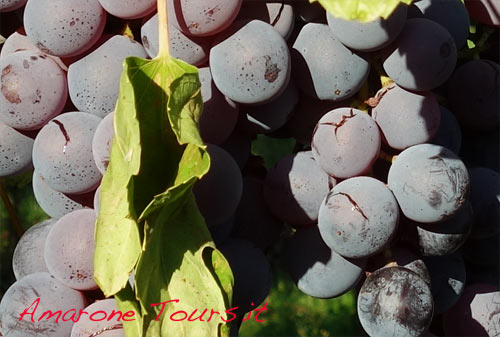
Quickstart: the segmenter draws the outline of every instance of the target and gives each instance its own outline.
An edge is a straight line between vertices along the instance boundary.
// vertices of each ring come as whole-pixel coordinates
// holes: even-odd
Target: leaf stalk
[[[159,27],[159,47],[158,58],[170,58],[170,49],[169,45],[170,43],[169,36],[168,17],[167,4],[167,0],[157,0],[158,23]]]

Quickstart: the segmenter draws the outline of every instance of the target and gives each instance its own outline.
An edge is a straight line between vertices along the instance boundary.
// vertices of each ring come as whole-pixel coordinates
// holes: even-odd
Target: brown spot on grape
[[[2,69],[1,78],[0,77],[1,85],[1,91],[6,100],[13,104],[18,104],[22,102],[18,93],[17,94],[18,80],[16,74],[12,70],[12,65],[8,65]]]

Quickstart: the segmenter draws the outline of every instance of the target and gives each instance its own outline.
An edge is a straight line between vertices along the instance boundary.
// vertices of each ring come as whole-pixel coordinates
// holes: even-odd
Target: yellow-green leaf
[[[356,20],[362,22],[366,22],[373,21],[380,17],[385,19],[389,17],[397,6],[401,3],[410,4],[414,0],[310,0],[311,3],[318,1],[331,15],[347,20]]]

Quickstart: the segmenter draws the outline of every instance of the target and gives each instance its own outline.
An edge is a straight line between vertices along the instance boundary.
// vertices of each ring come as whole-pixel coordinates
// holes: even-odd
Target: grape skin
[[[86,208],[83,204],[72,199],[63,193],[57,191],[50,187],[43,177],[39,175],[36,169],[33,173],[32,182],[33,193],[38,204],[43,211],[50,216],[57,219],[75,210]]]
[[[354,95],[361,87],[365,81],[368,75],[370,67],[369,63],[364,59],[351,51],[335,38],[327,25],[321,24],[309,23],[303,27],[293,45],[292,54],[294,69],[294,78],[301,79],[297,82],[300,87],[308,96],[322,100],[332,100],[336,101],[346,99]]]
[[[469,13],[473,18],[479,22],[487,25],[491,25],[495,26],[500,27],[500,5],[498,2],[485,0],[465,0],[465,4]]]
[[[141,1],[133,0],[99,0],[99,2],[104,9],[109,13],[117,17],[124,19],[135,19],[147,16],[149,14],[155,11],[156,7],[156,0],[139,0]]]
[[[439,105],[441,118],[439,123],[439,127],[436,133],[430,142],[430,143],[442,146],[447,148],[453,151],[454,153],[459,154],[461,148],[462,138],[462,132],[459,124],[453,113],[444,107]]]
[[[45,53],[63,57],[70,57],[81,54],[91,48],[94,43],[101,37],[106,21],[106,13],[97,0],[37,0],[35,1],[28,1],[25,8],[24,15],[24,25],[27,35],[34,44]]]
[[[421,17],[432,20],[447,29],[454,39],[457,49],[461,49],[465,45],[469,32],[469,25],[470,25],[468,13],[462,1],[458,0],[421,0],[413,2],[410,8],[408,17]]]
[[[455,67],[457,59],[457,51],[454,40],[447,30],[440,25],[430,20],[422,18],[408,19],[403,30],[393,44],[386,48],[384,53],[387,55],[383,63],[383,67],[389,77],[402,87],[409,90],[422,91],[432,90],[445,82],[451,75]]]
[[[281,220],[295,227],[311,225],[317,222],[319,209],[322,201],[328,193],[330,186],[335,185],[336,181],[332,179],[324,172],[320,169],[310,152],[299,152],[299,153],[286,156],[279,161],[274,168],[268,171],[264,186],[264,199],[272,214]]]
[[[499,173],[490,169],[482,167],[474,167],[469,170],[471,184],[470,201],[472,205],[475,223],[470,237],[477,239],[486,238],[499,234],[500,212],[500,177]]]
[[[199,122],[199,127],[201,136],[204,142],[214,144],[222,144],[229,138],[237,123],[239,114],[239,105],[226,97],[218,90],[213,81],[209,67],[199,68],[199,77],[201,85],[201,93],[203,101],[203,110]]]
[[[224,30],[229,27],[236,17],[241,7],[242,0],[206,0],[202,1],[190,0],[168,0],[167,4],[168,8],[169,21],[178,29],[186,34],[196,36],[207,36],[216,34]]]
[[[321,168],[330,175],[339,178],[347,178],[363,174],[369,170],[377,158],[380,150],[381,142],[381,138],[378,126],[372,118],[360,110],[349,108],[338,108],[327,113],[320,119],[313,133],[313,137],[311,143],[312,152],[316,161]]]
[[[125,336],[122,328],[123,324],[119,314],[113,316],[113,317],[110,321],[109,319],[113,311],[117,312],[119,311],[114,298],[108,298],[110,299],[99,300],[88,306],[83,310],[89,314],[89,315],[82,315],[79,321],[74,324],[72,328],[70,337],[108,336],[108,334],[102,334],[102,332],[109,332],[117,330],[118,336]],[[99,321],[90,320],[90,315],[91,315],[99,311],[104,311],[106,314],[106,319]],[[104,317],[104,314],[100,313],[94,316],[95,320]],[[122,315],[126,313],[126,311],[122,311]],[[131,319],[129,315],[126,319]]]
[[[431,93],[416,93],[405,90],[394,84],[376,93],[382,97],[378,104],[372,111],[372,117],[379,126],[386,141],[389,146],[395,149],[402,150],[414,145],[430,142],[437,132],[440,124],[441,116],[441,112],[438,104]]]
[[[489,132],[497,129],[500,125],[500,82],[498,79],[500,75],[500,64],[486,60],[473,60],[464,64],[457,69],[449,81],[448,94],[448,98],[452,109],[463,128],[469,130],[479,132]]]
[[[67,321],[60,320],[56,323],[55,318],[47,319],[47,314],[42,321],[37,321],[45,311],[53,311],[61,310],[63,314],[70,309],[76,309],[75,317],[78,317],[78,312],[86,306],[86,300],[84,295],[79,291],[67,287],[55,279],[48,273],[41,272],[29,275],[17,281],[11,285],[4,295],[0,303],[0,317],[2,317],[2,321],[0,325],[0,335],[12,337],[39,337],[41,332],[47,333],[46,336],[57,337],[65,337],[69,336],[73,323],[71,320]],[[31,316],[24,316],[23,320],[19,321],[19,315],[35,301],[38,297],[41,299],[34,315],[35,324],[30,320]],[[71,311],[65,318],[69,318],[74,311]]]
[[[40,222],[30,227],[23,235],[18,242],[14,251],[12,261],[12,267],[16,280],[19,280],[28,275],[40,272],[48,272],[44,259],[44,250],[46,238],[50,229],[57,219],[49,219]]]
[[[275,98],[285,90],[290,78],[291,63],[289,51],[285,41],[282,37],[271,25],[257,19],[246,24],[231,36],[211,48],[209,59],[213,80],[218,89],[227,97],[236,102],[250,104],[265,103]]]
[[[372,337],[416,337],[421,335],[431,322],[433,314],[433,302],[431,290],[424,280],[414,272],[402,267],[384,267],[371,274],[365,281],[359,292],[357,306],[358,316],[365,331]]]
[[[52,55],[43,53],[40,49],[35,46],[27,36],[20,33],[16,31],[10,35],[5,41],[0,51],[0,58],[16,52],[28,50],[29,51],[37,52],[42,53],[50,58],[59,65],[62,70],[67,71],[67,67],[60,58]]]
[[[6,12],[13,11],[25,5],[27,1],[28,0],[0,0],[0,12]]]
[[[32,162],[31,156],[34,140],[24,135],[7,125],[0,122],[0,177],[4,177],[14,175],[22,172],[32,166]]]
[[[457,304],[446,313],[443,318],[443,324],[444,330],[447,336],[497,336],[500,329],[500,292],[496,286],[480,283],[467,286]]]
[[[33,150],[33,165],[38,172],[45,180],[50,187],[59,192],[79,194],[88,192],[96,188],[102,176],[96,166],[92,153],[92,140],[96,129],[101,120],[100,118],[84,112],[67,112],[53,119],[42,128],[35,139]]]
[[[283,227],[282,223],[271,214],[265,202],[263,195],[263,190],[264,186],[263,182],[253,177],[248,176],[243,179],[243,191],[241,199],[235,214],[234,224],[231,233],[231,237],[244,239],[251,242],[257,247],[264,251],[272,246],[278,240]]]
[[[102,119],[97,128],[93,137],[92,144],[92,152],[94,160],[98,169],[102,175],[104,175],[108,166],[110,158],[110,152],[113,139],[114,135],[114,127],[113,120],[114,112],[111,112],[106,116]]]
[[[12,127],[22,130],[31,130],[38,129],[61,112],[65,104],[68,92],[65,73],[53,60],[42,53],[34,51],[21,51],[4,56],[0,59],[1,79],[0,112],[0,121]]]
[[[272,25],[286,41],[292,33],[295,23],[295,18],[293,6],[291,4],[287,4],[283,2],[273,2],[251,1],[247,1],[243,0],[242,6],[236,19],[237,21],[242,20],[249,20],[258,19]]]
[[[469,188],[469,175],[464,164],[452,151],[440,146],[431,144],[421,144],[410,147],[399,154],[391,166],[388,175],[388,185],[394,194],[404,215],[414,221],[425,223],[431,223],[444,220],[456,213],[465,202]]]
[[[451,255],[435,257],[428,257],[424,258],[425,263],[430,275],[431,285],[431,291],[433,295],[434,305],[434,311],[437,315],[443,313],[449,310],[460,298],[465,287],[466,275],[466,271],[464,261],[460,254],[456,253]]]
[[[98,288],[93,277],[93,258],[95,246],[94,236],[96,217],[94,210],[90,209],[82,209],[76,210],[60,218],[52,227],[46,239],[44,256],[47,267],[51,274],[59,281],[69,287],[79,290],[92,290]]]
[[[184,34],[174,26],[170,25],[169,28],[169,47],[171,55],[188,63],[197,66],[203,65],[207,61],[212,42],[210,38],[201,38],[190,36]],[[152,58],[156,57],[159,49],[158,30],[158,15],[156,14],[144,24],[141,29],[141,40],[148,55]]]
[[[241,108],[247,114],[249,132],[256,133],[269,133],[275,131],[284,125],[290,117],[299,99],[299,93],[294,81],[291,80],[284,92],[271,102],[262,105],[250,106],[245,106]]]
[[[391,191],[379,180],[369,177],[355,177],[343,181],[333,187],[323,201],[319,210],[318,225],[322,238],[329,247],[344,257],[355,258],[367,257],[375,254],[384,248],[391,240],[398,224],[399,216],[399,210],[398,205]]]
[[[226,222],[235,212],[241,197],[243,185],[241,173],[237,164],[231,156],[223,149],[215,145],[209,144],[207,150],[211,159],[211,163],[209,172],[195,184],[193,190],[198,207],[206,222],[209,227],[215,226]]]
[[[239,239],[232,239],[224,242],[219,248],[227,260],[231,268],[234,277],[233,300],[233,307],[238,307],[237,313],[245,313],[260,305],[269,293],[271,286],[271,268],[269,262],[263,252],[248,241]],[[250,305],[253,301],[254,306]]]
[[[70,65],[68,71],[68,83],[70,98],[73,103],[79,110],[91,113],[102,118],[114,110],[118,95],[124,59],[133,56],[146,58],[147,54],[141,44],[125,36],[116,35],[112,37],[91,53],[75,62]],[[106,68],[104,73],[102,68]]]
[[[363,275],[364,267],[366,262],[364,259],[356,260],[350,260],[345,258],[331,250],[324,242],[321,237],[317,226],[298,229],[290,239],[286,242],[285,259],[287,269],[299,290],[308,295],[318,298],[327,298],[338,297],[352,289],[359,281]]]
[[[459,209],[457,213],[450,218],[436,225],[432,223],[431,224],[415,223],[418,237],[418,245],[422,255],[433,256],[441,256],[453,253],[459,249],[465,242],[469,236],[472,227],[472,208],[469,203],[468,203]]]
[[[403,28],[406,21],[407,11],[407,6],[400,4],[394,11],[389,18],[385,19],[379,18],[371,22],[364,23],[354,20],[347,20],[333,16],[327,12],[327,22],[334,36],[346,46],[352,49],[362,51],[372,51],[380,49],[388,45],[396,38]]]

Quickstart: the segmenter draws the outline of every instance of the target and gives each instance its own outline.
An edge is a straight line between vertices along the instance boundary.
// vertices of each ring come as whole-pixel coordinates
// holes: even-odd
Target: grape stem
[[[6,209],[14,228],[13,228],[18,238],[19,239],[20,239],[24,232],[19,219],[15,210],[4,187],[3,181],[1,179],[0,181],[0,197]]]
[[[170,58],[169,38],[168,19],[167,4],[167,0],[157,0],[158,23],[159,27],[159,51],[157,57],[162,58]]]

